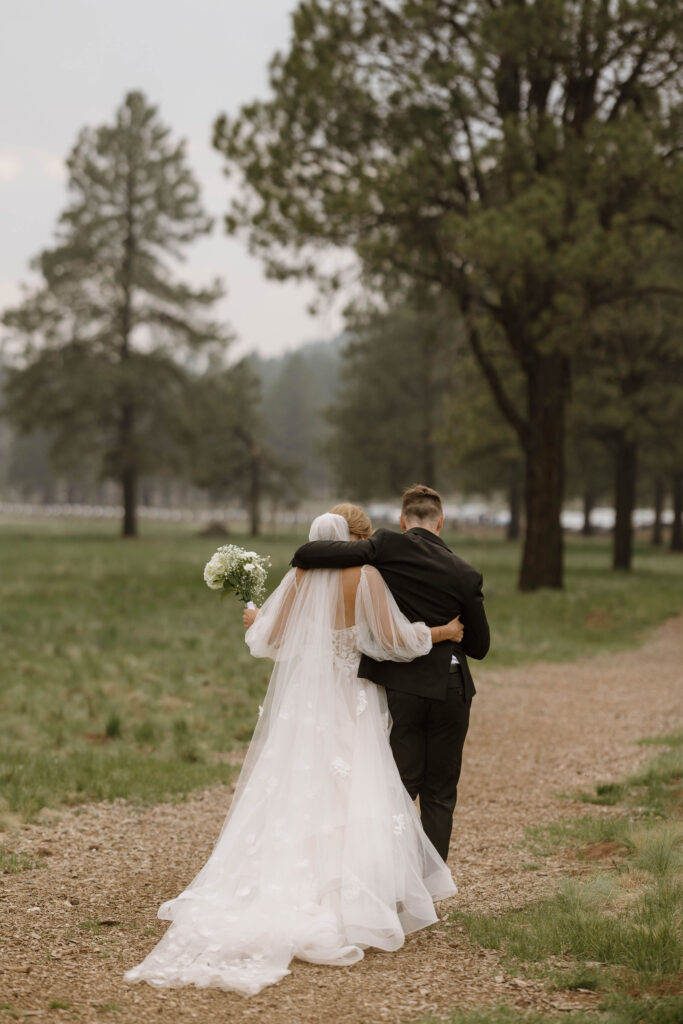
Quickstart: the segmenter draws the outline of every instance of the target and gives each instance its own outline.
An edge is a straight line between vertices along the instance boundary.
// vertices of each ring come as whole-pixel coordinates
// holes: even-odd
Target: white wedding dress
[[[378,660],[411,660],[431,649],[430,630],[422,623],[411,624],[401,613],[377,570],[364,566],[357,593],[354,624],[346,623],[340,571],[323,570],[304,573],[299,585],[292,569],[269,599],[245,637],[253,655],[274,658],[275,664],[264,704],[225,822],[208,861],[180,896],[161,905],[157,916],[173,923],[142,963],[125,973],[127,982],[145,981],[155,986],[207,985],[251,995],[286,976],[293,957],[319,964],[348,965],[360,960],[366,947],[395,950],[403,944],[405,934],[437,921],[433,903],[457,892],[449,870],[423,831],[414,806],[402,784],[388,742],[389,720],[385,690],[357,677],[360,651]],[[328,513],[314,521],[310,539],[349,539],[346,520]]]

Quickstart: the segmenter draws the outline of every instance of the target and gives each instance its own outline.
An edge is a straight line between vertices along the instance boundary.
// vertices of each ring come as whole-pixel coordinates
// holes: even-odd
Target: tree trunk
[[[250,529],[251,535],[255,537],[260,535],[261,517],[261,450],[259,446],[255,444],[251,446],[250,457],[250,472],[249,505]]]
[[[153,507],[155,503],[154,500],[154,483],[149,479],[144,479],[140,482],[139,491],[141,504],[146,507]]]
[[[583,501],[583,513],[584,519],[581,534],[586,537],[594,536],[594,530],[591,518],[593,510],[595,506],[595,498],[591,489],[587,487],[584,492]]]
[[[629,570],[631,566],[633,541],[632,516],[635,503],[637,460],[637,444],[621,436],[618,441],[615,459],[615,520],[613,546],[613,569]]]
[[[131,348],[131,335],[133,320],[133,268],[136,247],[133,212],[134,202],[134,169],[129,161],[127,177],[126,233],[121,271],[123,290],[123,300],[121,310],[121,338],[120,359],[122,373],[120,383],[121,391],[119,433],[119,456],[122,465],[121,478],[123,509],[122,536],[127,539],[137,537],[137,490],[138,478],[134,448],[135,411],[131,396],[130,366]]]
[[[659,476],[655,481],[654,492],[654,519],[652,528],[651,543],[654,546],[661,546],[663,542],[663,529],[662,518],[664,499],[664,480]]]
[[[563,584],[563,537],[560,517],[564,490],[564,438],[567,366],[564,358],[557,354],[537,355],[528,373],[528,419],[525,443],[526,464],[525,495],[526,529],[519,583],[520,590],[531,591],[542,587],[561,588]]]
[[[519,463],[515,463],[510,467],[508,485],[508,497],[509,519],[507,527],[506,536],[508,540],[518,540],[520,536],[521,506],[521,500],[522,496],[520,467]]]
[[[672,551],[683,551],[683,470],[673,474],[672,483],[673,511],[673,518],[670,547]]]
[[[124,391],[121,401],[120,417],[118,427],[118,455],[121,467],[119,478],[122,494],[123,509],[122,534],[124,538],[137,537],[137,507],[138,473],[136,462],[134,439],[134,410]],[[122,359],[128,359],[127,349],[124,348]]]
[[[122,489],[123,511],[122,536],[125,538],[133,538],[137,536],[137,475],[135,470],[131,467],[127,467],[122,471],[121,482]]]
[[[421,466],[422,482],[432,488],[436,488],[436,447],[433,436],[434,432],[435,400],[433,381],[434,375],[434,361],[436,350],[436,331],[425,331],[422,344],[420,366],[423,375],[422,386],[422,437],[421,442],[422,451]]]

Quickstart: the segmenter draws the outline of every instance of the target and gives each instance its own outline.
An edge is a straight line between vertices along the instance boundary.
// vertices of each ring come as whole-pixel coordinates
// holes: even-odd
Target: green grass
[[[683,730],[677,732],[660,736],[642,738],[639,742],[640,745],[653,745],[669,747],[670,748],[683,747]]]
[[[531,853],[536,857],[546,857],[556,852],[559,847],[573,847],[579,849],[601,843],[615,844],[627,851],[631,848],[630,837],[632,826],[630,819],[622,817],[608,817],[580,816],[537,826],[528,827],[525,831],[526,843]]]
[[[457,1011],[445,1017],[425,1016],[414,1024],[556,1024],[560,1021],[567,1021],[571,1024],[680,1024],[683,1019],[683,999],[677,997],[649,998],[637,1000],[623,997],[610,997],[604,1003],[600,1012],[579,1012],[552,1014],[523,1011],[504,1005]]]
[[[519,551],[518,546],[502,541],[461,542],[457,537],[446,537],[456,551],[483,572],[485,601],[492,628],[492,647],[485,664],[494,668],[539,660],[564,661],[637,647],[647,629],[683,611],[683,559],[666,552],[658,553],[644,545],[637,545],[633,572],[617,573],[610,570],[610,542],[602,538],[589,541],[568,538],[564,591],[545,590],[523,595],[515,590]]]
[[[589,963],[606,964],[618,971],[625,968],[624,977],[646,989],[680,972],[682,957],[681,933],[683,897],[683,879],[681,875],[681,852],[683,829],[672,830],[658,824],[639,837],[634,835],[634,853],[619,872],[601,873],[587,881],[565,880],[555,895],[525,908],[498,916],[457,914],[456,920],[464,926],[472,939],[487,948],[503,949],[512,964],[529,963],[542,964],[549,957],[566,956],[579,963],[583,971]],[[601,987],[610,981],[608,976],[601,983]],[[574,981],[571,987],[584,987]]]
[[[673,745],[640,771],[618,784],[600,786],[587,799],[619,807],[610,817],[582,816],[527,831],[527,842],[536,857],[544,857],[562,847],[571,847],[586,859],[601,859],[601,869],[587,879],[565,878],[553,894],[524,908],[493,915],[455,913],[451,920],[481,946],[500,950],[509,970],[545,979],[552,988],[608,990],[618,1020],[659,1020],[659,1016],[632,1017],[643,999],[629,1000],[625,996],[680,993],[680,974],[683,961],[683,825],[680,796],[683,759],[676,733],[670,739]],[[675,1003],[680,1017],[671,1020],[683,1020],[683,999]]]
[[[121,797],[143,802],[180,798],[195,788],[229,780],[235,772],[225,755],[248,744],[269,678],[269,662],[252,659],[244,643],[238,601],[221,601],[202,584],[202,569],[218,542],[198,536],[188,527],[145,524],[141,540],[121,542],[115,523],[6,521],[0,525],[0,640],[3,652],[3,686],[0,698],[3,742],[0,746],[0,814],[34,817],[42,807]],[[521,595],[514,589],[520,550],[514,544],[447,535],[456,551],[484,571],[486,602],[492,628],[492,650],[485,664],[495,668],[541,658],[566,659],[635,644],[646,628],[683,609],[683,560],[639,547],[632,576],[610,572],[608,541],[569,543],[566,592]],[[272,584],[276,585],[302,536],[264,537],[252,546],[273,557]]]
[[[683,751],[678,742],[679,733],[646,741],[658,745],[671,743],[671,747],[655,758],[641,770],[623,781],[598,784],[593,791],[575,794],[582,802],[603,806],[620,806],[625,814],[607,817],[581,816],[526,829],[526,844],[536,857],[549,855],[561,846],[585,847],[595,844],[604,843],[616,844],[627,851],[632,849],[631,834],[635,823],[646,822],[650,819],[680,819],[683,815]]]
[[[656,757],[642,770],[629,777],[623,783],[611,782],[598,785],[594,793],[582,793],[578,795],[584,802],[600,805],[612,805],[621,804],[636,811],[640,816],[647,815],[658,817],[666,817],[680,814],[683,809],[683,748],[678,743],[678,733],[672,737],[673,746]]]
[[[5,809],[29,818],[52,804],[126,797],[143,802],[177,798],[194,789],[231,779],[235,769],[222,760],[224,753],[248,743],[269,677],[268,662],[252,660],[244,642],[238,603],[222,602],[203,585],[201,572],[216,543],[179,532],[159,532],[139,542],[125,543],[101,531],[26,533],[16,528],[0,532],[0,547],[4,569],[0,583],[0,636],[4,658],[3,689],[0,704],[4,735],[0,755],[0,799]]]
[[[15,874],[27,870],[32,870],[44,865],[44,861],[32,857],[23,853],[17,853],[7,849],[0,847],[0,874]]]
[[[0,757],[0,792],[9,809],[33,818],[43,808],[52,806],[59,802],[70,804],[124,798],[140,803],[160,802],[181,797],[189,792],[230,778],[234,770],[226,766],[202,762],[188,763],[182,757],[172,758],[127,749],[109,750],[83,749],[76,740],[71,750],[57,752],[41,751],[28,757],[26,751],[17,745],[4,748]]]

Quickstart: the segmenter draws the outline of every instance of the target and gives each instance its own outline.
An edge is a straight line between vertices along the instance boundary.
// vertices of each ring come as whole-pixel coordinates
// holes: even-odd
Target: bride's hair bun
[[[371,537],[372,531],[372,524],[370,519],[366,513],[359,507],[350,503],[342,503],[330,509],[330,513],[338,515],[344,518],[347,522],[351,533],[363,539]]]

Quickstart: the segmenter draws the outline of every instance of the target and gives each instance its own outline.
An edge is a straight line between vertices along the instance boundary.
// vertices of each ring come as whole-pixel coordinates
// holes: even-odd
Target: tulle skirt
[[[128,982],[146,981],[158,987],[213,986],[250,995],[284,978],[294,957],[314,963],[341,966],[360,961],[367,946],[393,952],[402,945],[406,934],[436,922],[434,902],[457,892],[448,869],[423,831],[416,810],[401,782],[388,741],[389,720],[384,690],[355,677],[358,658],[337,660],[332,679],[323,681],[330,698],[323,704],[306,699],[306,689],[292,690],[270,712],[271,726],[248,758],[231,808],[208,861],[183,893],[159,907],[158,917],[172,924],[145,960],[124,975]]]

